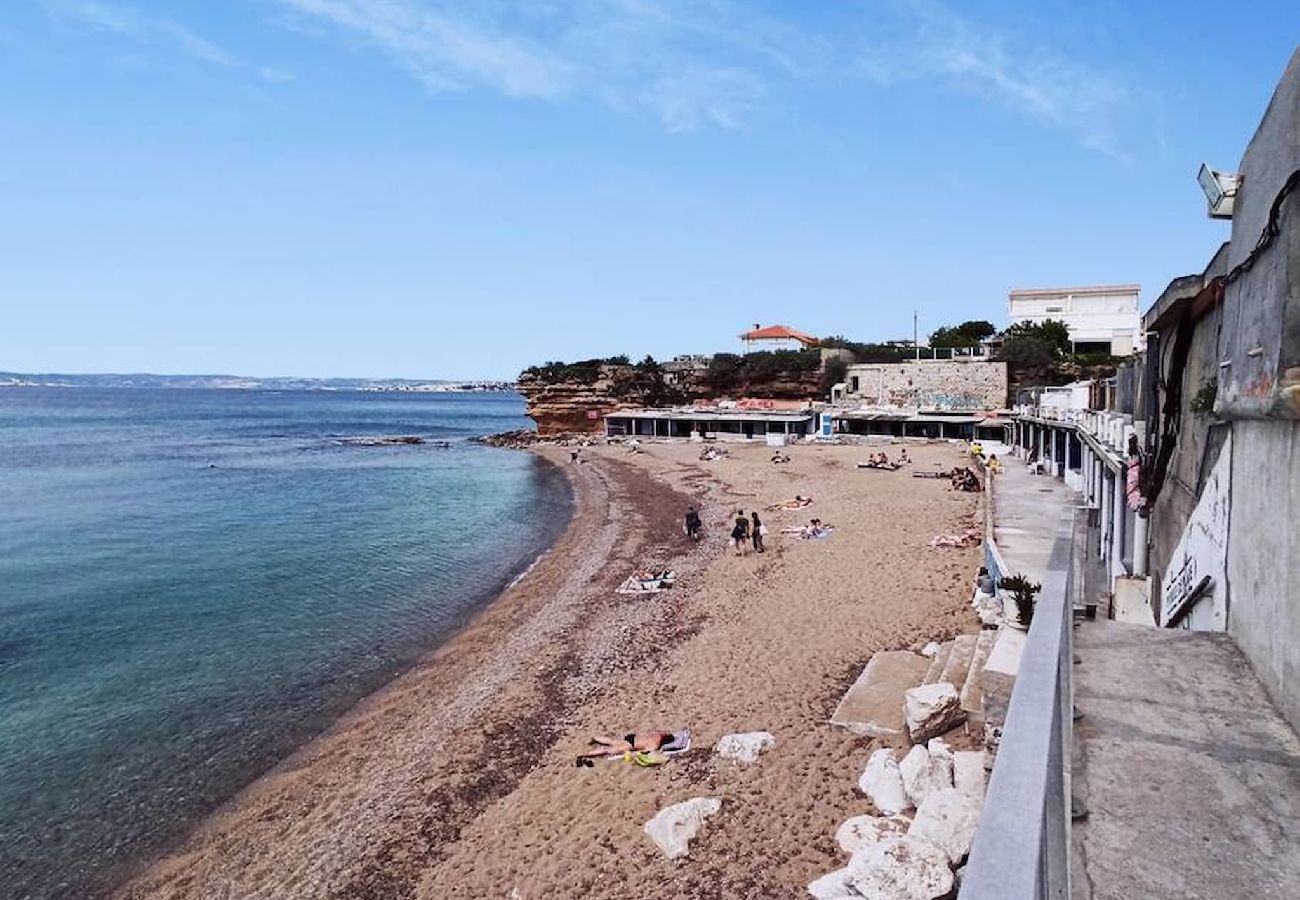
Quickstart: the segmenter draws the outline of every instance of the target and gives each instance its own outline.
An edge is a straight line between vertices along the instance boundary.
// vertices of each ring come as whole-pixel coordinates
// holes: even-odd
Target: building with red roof
[[[746,345],[746,352],[757,350],[771,350],[802,349],[817,346],[819,339],[806,333],[785,325],[772,325],[764,327],[756,323],[752,329],[738,336]]]

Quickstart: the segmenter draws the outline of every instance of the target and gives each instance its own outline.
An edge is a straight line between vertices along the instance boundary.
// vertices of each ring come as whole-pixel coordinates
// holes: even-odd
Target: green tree
[[[1056,355],[1063,355],[1069,352],[1071,345],[1068,327],[1064,321],[1048,319],[1041,323],[1021,322],[1011,325],[1006,332],[1006,340],[1025,339],[1037,341],[1050,347]]]
[[[969,320],[958,325],[940,327],[930,335],[929,342],[931,347],[938,348],[953,348],[978,346],[983,339],[990,337],[996,333],[996,328],[992,323],[982,320]]]
[[[820,384],[822,393],[828,395],[834,385],[841,383],[846,380],[848,367],[844,359],[837,356],[828,360],[822,370]]]
[[[718,353],[711,358],[707,369],[704,375],[704,382],[712,391],[720,393],[730,391],[739,384],[741,375],[741,357],[731,353]]]

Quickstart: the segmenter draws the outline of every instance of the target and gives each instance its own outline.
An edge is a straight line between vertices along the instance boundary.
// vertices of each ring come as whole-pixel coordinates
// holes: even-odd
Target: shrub
[[[1031,623],[1036,602],[1036,594],[1041,591],[1041,584],[1032,583],[1022,573],[1002,578],[999,584],[1000,589],[1005,590],[1011,593],[1015,602],[1019,621],[1027,628]]]

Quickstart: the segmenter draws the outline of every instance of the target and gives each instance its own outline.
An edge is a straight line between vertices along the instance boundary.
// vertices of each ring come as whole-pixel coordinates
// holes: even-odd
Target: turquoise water
[[[572,506],[562,473],[530,455],[473,445],[469,436],[527,426],[516,395],[257,392],[206,390],[0,389],[0,898],[80,898],[100,894],[132,862],[163,845],[191,822],[323,727],[358,698],[409,665],[533,560],[563,530]],[[363,447],[340,444],[341,437],[414,433],[451,442],[450,450],[434,446]]]

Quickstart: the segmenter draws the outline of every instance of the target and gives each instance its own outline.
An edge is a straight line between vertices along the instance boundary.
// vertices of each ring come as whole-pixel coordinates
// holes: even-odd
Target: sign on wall
[[[1161,584],[1161,625],[1168,627],[1171,620],[1182,616],[1181,626],[1192,630],[1215,631],[1226,630],[1226,555],[1230,508],[1230,477],[1231,439],[1230,433],[1205,484],[1202,493],[1164,572]]]

